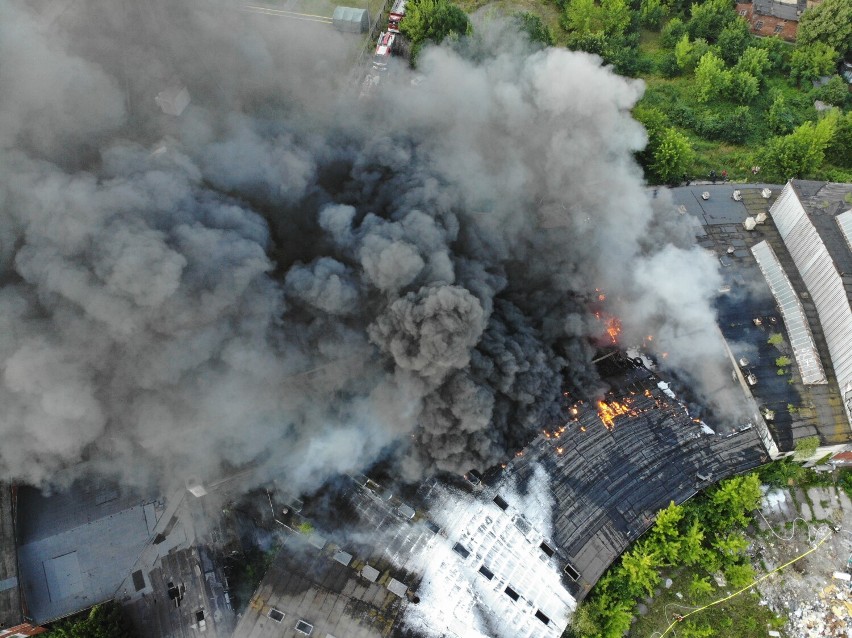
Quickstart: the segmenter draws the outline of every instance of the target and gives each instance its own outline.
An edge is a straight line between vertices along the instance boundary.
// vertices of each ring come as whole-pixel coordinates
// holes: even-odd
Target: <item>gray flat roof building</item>
[[[23,621],[19,588],[14,522],[14,508],[13,491],[10,485],[6,483],[0,483],[0,629],[16,626]]]

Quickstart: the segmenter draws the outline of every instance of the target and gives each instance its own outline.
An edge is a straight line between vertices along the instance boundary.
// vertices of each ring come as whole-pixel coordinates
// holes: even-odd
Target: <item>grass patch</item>
[[[709,638],[715,636],[729,638],[765,638],[768,629],[780,629],[786,622],[786,618],[777,616],[766,607],[759,604],[760,596],[752,591],[747,591],[727,602],[694,615],[675,627],[677,634],[690,623],[698,628],[707,627],[711,633],[701,633],[695,635],[705,635]],[[700,575],[692,570],[684,569],[668,576],[674,581],[672,587],[667,590],[663,588],[658,596],[654,598],[645,617],[640,615],[628,634],[632,637],[643,638],[665,630],[674,619],[672,614],[677,613],[684,615],[694,607],[703,606],[736,591],[730,587],[719,588],[711,579],[712,591],[703,593],[691,586],[693,577]],[[683,599],[676,597],[678,592],[683,595]]]

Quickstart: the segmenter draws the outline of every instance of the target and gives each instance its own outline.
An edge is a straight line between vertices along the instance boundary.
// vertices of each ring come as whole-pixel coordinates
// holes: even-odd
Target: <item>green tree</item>
[[[469,35],[472,31],[471,24],[466,14],[457,6],[446,0],[409,0],[406,6],[406,19],[400,24],[400,30],[408,39],[411,43],[411,61],[414,66],[421,47],[428,42],[439,44],[450,35],[461,36]]]
[[[695,80],[696,98],[698,102],[705,103],[727,91],[731,83],[731,72],[726,69],[723,60],[710,51],[703,55],[699,61],[695,71]]]
[[[705,535],[699,520],[695,517],[687,528],[683,536],[680,548],[683,563],[690,566],[698,564],[703,561],[704,555],[703,542]]]
[[[741,104],[747,104],[753,101],[758,95],[760,83],[757,78],[747,72],[739,71],[734,71],[729,77],[728,92],[732,99]]]
[[[842,117],[838,118],[835,131],[826,149],[826,155],[830,161],[840,166],[848,168],[852,168],[852,112],[848,112]]]
[[[569,32],[578,37],[583,37],[590,34],[602,33],[604,29],[603,24],[603,19],[599,5],[596,4],[594,0],[570,0],[566,5],[562,21],[563,27]]]
[[[785,98],[783,94],[779,92],[776,95],[767,113],[767,122],[771,130],[777,134],[786,134],[792,131],[798,123],[794,113],[788,106]]]
[[[755,43],[756,47],[766,51],[768,55],[770,64],[769,71],[780,72],[784,71],[788,64],[788,60],[792,47],[777,36],[758,38]]]
[[[790,64],[790,75],[792,80],[800,85],[826,75],[833,73],[837,59],[837,51],[826,44],[818,42],[807,45],[797,46],[792,54]]]
[[[713,588],[707,577],[701,577],[697,574],[693,574],[689,587],[689,592],[693,598],[698,598],[712,593]]]
[[[675,46],[687,32],[686,26],[680,17],[674,17],[666,23],[661,32],[660,44],[665,48],[673,49]]]
[[[514,14],[513,19],[519,31],[525,34],[532,44],[540,44],[546,47],[554,45],[555,41],[549,28],[538,15],[528,12],[518,12]]]
[[[736,144],[743,144],[751,137],[754,131],[754,122],[752,113],[750,108],[746,106],[739,106],[732,111],[725,119],[722,133],[720,137],[725,141]]]
[[[799,126],[791,133],[782,137],[772,138],[762,152],[762,163],[765,170],[774,177],[783,180],[788,178],[814,174],[824,162],[826,149],[833,136],[837,120],[836,114],[831,114],[816,122],[806,122]]]
[[[659,29],[667,12],[667,6],[660,0],[640,0],[639,17],[641,25],[654,30]]]
[[[622,638],[631,625],[632,615],[631,611],[632,607],[632,600],[630,602],[605,594],[598,596],[592,604],[596,609],[598,618],[601,620],[601,627],[599,636],[602,638]]]
[[[745,527],[748,523],[750,514],[757,506],[761,498],[760,481],[756,474],[733,477],[722,482],[713,490],[710,496],[710,510],[713,516],[711,523],[717,532],[725,532],[735,527]]]
[[[626,0],[601,0],[600,8],[603,16],[603,22],[604,32],[608,37],[619,36],[623,35],[626,31],[631,22],[631,10]]]
[[[705,2],[692,4],[691,11],[691,18],[687,25],[688,30],[692,38],[703,38],[711,42],[715,42],[725,27],[739,18],[733,10],[733,6],[731,0],[706,0]]]
[[[768,50],[752,46],[745,49],[745,51],[740,55],[735,67],[735,72],[745,72],[750,74],[758,79],[762,83],[768,70],[771,66]]]
[[[643,592],[650,595],[660,579],[658,571],[660,564],[658,555],[652,551],[647,551],[645,547],[640,545],[623,555],[619,569],[620,575],[628,584],[629,590],[632,596],[636,596]]]
[[[678,67],[682,70],[687,70],[693,59],[692,52],[694,48],[688,34],[684,33],[675,45],[674,50],[675,57]]]
[[[731,587],[739,589],[748,585],[754,581],[755,577],[754,571],[750,564],[733,564],[727,566],[724,570],[726,579]]]
[[[795,456],[796,460],[804,461],[814,456],[819,446],[819,436],[810,436],[798,440],[795,445]]]
[[[748,546],[748,541],[741,533],[732,533],[728,535],[718,538],[713,544],[714,549],[720,554],[726,558],[728,563],[730,559],[739,557],[744,553]]]
[[[799,22],[797,32],[797,42],[805,46],[817,43],[822,43],[835,50],[842,56],[852,52],[852,2],[848,0],[824,0],[819,4],[807,9],[802,15]]]
[[[834,75],[826,84],[817,88],[813,91],[813,97],[835,106],[843,108],[849,99],[849,89],[845,80],[838,75]]]
[[[683,175],[688,173],[694,159],[695,153],[687,137],[673,128],[666,128],[660,136],[659,143],[655,151],[651,168],[663,183],[674,183]]]
[[[89,611],[59,622],[50,628],[49,632],[45,635],[51,638],[135,638],[135,633],[121,606],[113,601],[92,607]]]
[[[684,510],[682,506],[675,505],[673,500],[668,507],[658,512],[655,524],[648,537],[647,546],[655,555],[659,556],[661,563],[666,566],[671,566],[677,564],[681,561],[680,550],[681,543],[679,525],[684,516]]]
[[[751,33],[749,23],[743,19],[738,17],[733,20],[723,29],[719,35],[717,43],[722,57],[728,65],[734,65],[737,61],[750,45],[754,39]]]

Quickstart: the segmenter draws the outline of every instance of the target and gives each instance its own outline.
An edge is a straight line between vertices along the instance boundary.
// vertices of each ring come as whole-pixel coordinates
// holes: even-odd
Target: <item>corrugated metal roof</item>
[[[826,376],[804,313],[803,307],[774,251],[765,240],[752,247],[752,251],[776,301],[780,308],[797,363],[804,383],[809,385],[827,383]]]
[[[835,218],[849,247],[850,251],[852,251],[852,210],[848,210]]]
[[[819,234],[807,215],[792,185],[788,182],[783,192],[770,210],[776,225],[816,306],[838,382],[841,391],[852,382],[852,312],[843,282]],[[852,424],[852,417],[847,406],[847,417]]]

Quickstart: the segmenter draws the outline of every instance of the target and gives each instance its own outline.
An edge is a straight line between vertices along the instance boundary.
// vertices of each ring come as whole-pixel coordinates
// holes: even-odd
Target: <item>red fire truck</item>
[[[391,56],[394,41],[396,34],[389,32],[383,32],[378,39],[377,45],[373,59],[373,68],[379,71],[385,71]]]
[[[388,31],[396,34],[400,33],[399,26],[405,15],[406,0],[394,0],[394,3],[391,9],[389,16]]]

